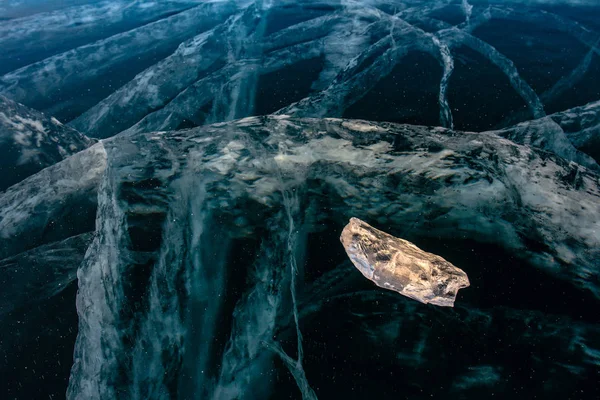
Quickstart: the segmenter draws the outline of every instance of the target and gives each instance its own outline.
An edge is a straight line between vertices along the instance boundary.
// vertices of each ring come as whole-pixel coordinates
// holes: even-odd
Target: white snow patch
[[[259,122],[258,118],[256,117],[247,117],[245,118],[239,119],[236,124],[239,126],[250,126],[255,124]]]
[[[31,146],[31,135],[27,133],[21,132],[16,132],[13,136],[15,143],[22,146],[27,147]]]
[[[363,132],[370,132],[379,131],[382,129],[377,126],[371,125],[366,123],[353,121],[344,121],[342,124],[343,127],[353,130]]]
[[[206,167],[213,170],[218,172],[224,175],[228,173],[235,167],[240,156],[238,151],[246,147],[240,142],[235,140],[228,143],[222,150],[223,155],[212,160],[206,163]]]
[[[209,142],[213,140],[213,138],[209,137],[206,137],[202,138],[194,138],[188,139],[191,141],[197,143],[204,143]]]
[[[16,164],[18,165],[22,165],[27,163],[34,162],[38,161],[40,156],[41,152],[35,149],[31,148],[23,148]]]
[[[46,131],[42,122],[38,120],[28,119],[30,118],[24,118],[18,115],[15,115],[15,119],[19,120],[22,124],[27,125],[31,128],[37,130],[37,131],[42,133],[46,133]]]

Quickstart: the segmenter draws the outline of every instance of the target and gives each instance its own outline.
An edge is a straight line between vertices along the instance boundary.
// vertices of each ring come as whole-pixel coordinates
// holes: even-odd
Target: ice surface
[[[91,147],[41,171],[12,186],[0,195],[0,259],[10,256],[46,243],[62,240],[74,235],[94,230],[94,217],[97,201],[97,189],[106,168],[106,153],[101,142]]]
[[[56,55],[6,74],[0,80],[0,92],[10,98],[36,108],[46,110],[55,115],[67,112],[69,108],[81,107],[81,104],[74,104],[66,99],[57,103],[48,100],[67,87],[72,88],[91,85],[101,79],[110,80],[116,67],[125,65],[152,52],[158,54],[171,51],[183,41],[194,36],[197,32],[210,29],[227,18],[228,15],[236,10],[236,4],[225,2],[212,2],[199,5],[177,14],[151,23]],[[88,101],[88,108],[100,99],[92,98]],[[137,68],[134,63],[133,71]]]
[[[38,303],[42,303],[61,292],[76,280],[76,272],[82,260],[86,250],[92,239],[92,232],[67,238],[63,241],[47,244],[14,256],[0,260],[0,272],[2,276],[0,280],[3,289],[0,295],[0,318],[11,311]]]
[[[0,192],[8,187],[43,169],[60,161],[67,157],[92,145],[95,141],[69,127],[62,124],[54,118],[50,118],[0,95]]]
[[[5,21],[0,26],[0,48],[4,49],[0,57],[0,75],[62,52],[67,51],[86,43],[129,30],[194,6],[192,2],[169,1],[161,2],[155,2],[112,0],[98,2],[94,4],[84,4],[59,10],[44,12]]]
[[[593,28],[542,7],[522,6],[509,2],[423,1],[390,2],[385,0],[364,2],[346,1],[257,2],[232,0],[203,3],[180,1],[162,4],[135,2],[124,8],[120,2],[88,4],[12,20],[5,28],[9,34],[6,40],[20,48],[11,38],[39,34],[41,26],[51,26],[44,30],[71,37],[70,48],[51,50],[44,55],[27,39],[27,51],[42,58],[16,69],[10,68],[0,79],[0,92],[12,99],[48,112],[90,136],[106,138],[125,130],[136,132],[174,129],[231,120],[256,114],[256,104],[266,100],[259,87],[261,78],[307,60],[318,60],[317,72],[307,85],[308,98],[283,103],[281,113],[301,117],[340,117],[410,54],[423,51],[435,58],[442,67],[439,85],[439,126],[454,128],[452,109],[462,105],[451,105],[447,93],[469,83],[452,79],[454,59],[463,45],[479,53],[499,69],[528,107],[528,111],[514,110],[501,121],[492,121],[484,126],[508,126],[533,116],[539,119],[545,115],[545,105],[557,100],[565,90],[589,75],[594,58],[599,56],[598,35]],[[478,29],[495,20],[504,20],[534,27],[546,24],[583,44],[588,50],[577,67],[564,73],[545,93],[536,93],[519,71],[520,65],[486,42],[477,38]],[[455,24],[438,19],[449,9],[456,10],[465,21]],[[485,69],[490,67],[469,59],[469,68]],[[99,26],[112,35],[106,37],[93,36]],[[141,26],[122,25],[131,15]],[[564,100],[573,107],[580,103]],[[540,66],[542,75],[549,66]],[[479,119],[491,118],[480,114]]]
[[[201,390],[204,396],[217,399],[235,398],[246,392],[264,396],[272,390],[270,378],[276,356],[289,368],[304,398],[314,398],[314,386],[307,374],[301,300],[306,286],[302,280],[304,249],[315,221],[327,215],[355,215],[404,228],[414,239],[435,237],[438,242],[457,236],[497,245],[548,275],[600,298],[600,288],[590,276],[597,274],[600,183],[595,173],[543,151],[516,144],[491,133],[476,134],[413,126],[330,119],[298,119],[280,116],[247,119],[183,131],[118,136],[103,142],[109,162],[99,192],[96,237],[79,272],[78,310],[81,321],[69,391],[70,398],[94,398],[126,392],[130,398],[168,397],[173,389],[182,394]],[[234,240],[256,240],[256,251],[247,254],[248,274],[242,290],[227,302],[221,297],[236,276],[226,255]],[[295,338],[293,347],[273,339],[283,331]],[[221,326],[216,321],[228,314],[231,309],[231,322]]]
[[[95,235],[79,271],[78,309],[80,326],[69,390],[70,398],[95,398],[124,392],[131,398],[166,398],[200,392],[208,398],[225,399],[252,392],[263,398],[275,390],[272,382],[278,364],[285,367],[304,398],[314,398],[324,385],[312,374],[314,331],[306,328],[311,315],[327,308],[322,301],[344,295],[344,282],[354,279],[345,264],[313,282],[305,281],[315,261],[306,262],[310,236],[319,231],[322,219],[333,219],[341,230],[348,217],[354,215],[419,242],[433,239],[439,244],[456,237],[502,248],[533,270],[588,299],[600,297],[600,285],[592,278],[598,274],[600,182],[592,160],[583,158],[585,147],[596,131],[596,103],[496,132],[466,133],[444,129],[340,119],[301,119],[282,116],[250,118],[183,131],[136,133],[109,138],[18,183],[0,195],[0,227],[2,258],[95,229]],[[590,169],[551,154],[547,149],[589,163]],[[418,365],[429,359],[424,349],[410,353]],[[587,359],[594,363],[596,349],[585,340]],[[546,135],[552,125],[557,130],[554,139]],[[589,327],[580,326],[582,336],[589,337]],[[96,223],[84,216],[96,211]],[[243,261],[230,259],[239,250]],[[509,274],[515,261],[503,265]],[[471,376],[465,373],[456,390]],[[422,346],[431,342],[425,335]],[[522,145],[501,137],[511,137]]]
[[[73,305],[77,283],[78,334],[68,391],[68,398],[306,398],[362,398],[394,396],[475,398],[498,389],[522,398],[596,396],[595,382],[600,358],[596,306],[600,298],[599,264],[600,250],[599,107],[595,87],[600,35],[592,14],[553,1],[413,0],[250,1],[240,0],[140,2],[68,0],[63,2],[30,0],[25,5],[12,2],[0,5],[0,47],[9,50],[0,56],[0,92],[8,98],[0,112],[0,151],[13,181],[0,188],[0,290],[0,354],[0,389],[8,387],[9,397],[52,398],[63,396],[76,332]],[[426,306],[367,283],[344,254],[337,236],[352,215],[405,239],[467,271],[472,284],[452,310]],[[387,84],[391,100],[378,102],[398,121],[407,122],[406,104],[418,105],[422,91],[433,107],[415,107],[410,123],[440,125],[433,127],[344,119]],[[522,26],[535,35],[555,37],[543,49],[511,29],[498,33],[532,49],[521,58],[481,34],[496,20]],[[575,59],[560,61],[561,43],[578,44]],[[418,58],[418,76],[402,67]],[[104,139],[95,145],[78,131]],[[274,116],[252,116],[282,107]],[[531,63],[541,75],[532,78]],[[499,108],[475,107],[482,102]],[[43,110],[48,117],[25,107]]]

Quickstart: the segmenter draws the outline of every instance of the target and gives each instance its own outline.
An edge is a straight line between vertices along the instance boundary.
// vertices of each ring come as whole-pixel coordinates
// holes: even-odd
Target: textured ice
[[[600,100],[586,105],[554,114],[550,116],[561,128],[574,147],[580,151],[592,157],[598,163],[600,163]]]
[[[92,145],[95,141],[69,127],[62,124],[54,118],[50,118],[39,112],[0,96],[0,158],[0,191],[51,165],[60,161],[67,157]]]
[[[316,75],[307,84],[308,96],[302,99],[285,100],[280,113],[302,117],[340,117],[388,75],[408,56],[422,52],[434,58],[443,70],[439,79],[439,126],[454,128],[453,108],[448,93],[462,90],[464,84],[453,78],[454,59],[464,46],[477,52],[499,70],[526,104],[527,110],[512,111],[501,121],[490,120],[488,126],[509,126],[533,117],[543,118],[547,105],[562,99],[565,90],[590,76],[594,58],[600,55],[598,34],[590,27],[543,8],[518,6],[509,2],[425,1],[390,2],[382,0],[365,2],[345,1],[258,2],[226,0],[204,3],[185,1],[158,3],[134,2],[123,8],[120,2],[101,2],[12,20],[3,29],[10,33],[5,41],[20,48],[11,38],[16,35],[24,40],[31,57],[42,57],[17,69],[10,67],[0,79],[0,93],[34,108],[45,110],[93,137],[108,137],[125,130],[133,133],[175,129],[236,119],[256,114],[256,103],[267,101],[259,88],[263,77],[306,62],[315,63]],[[477,30],[495,19],[534,25],[546,24],[583,44],[588,49],[574,69],[567,71],[547,90],[538,94],[518,71],[520,67],[490,44],[476,37]],[[71,38],[58,48],[40,52],[27,35],[38,35],[41,26],[50,26],[52,32]],[[464,17],[464,22],[454,25],[437,18],[453,5]],[[490,67],[469,59],[469,68],[485,69]],[[122,24],[134,15],[141,26]],[[101,25],[109,37],[93,36]],[[72,92],[85,96],[75,101],[65,94]],[[290,12],[306,17],[286,21]],[[417,120],[424,118],[419,110]]]
[[[92,239],[92,232],[67,238],[63,241],[47,244],[11,257],[0,260],[0,272],[2,276],[0,280],[3,289],[0,295],[0,318],[11,311],[38,303],[42,303],[64,290],[76,279],[76,272],[82,260],[86,250]]]
[[[201,390],[211,398],[234,398],[242,393],[270,391],[266,380],[276,355],[288,366],[306,398],[312,398],[312,383],[305,378],[302,341],[297,342],[298,359],[288,355],[272,337],[283,323],[294,323],[297,283],[292,279],[311,219],[319,218],[318,210],[310,206],[314,193],[330,188],[326,210],[338,215],[373,215],[382,223],[406,226],[409,220],[412,237],[450,238],[458,235],[485,243],[497,243],[542,271],[600,296],[600,289],[589,276],[597,273],[599,181],[596,175],[582,167],[490,134],[459,133],[436,129],[357,121],[278,118],[253,118],[184,131],[116,137],[103,143],[110,161],[99,195],[96,238],[79,273],[78,308],[81,320],[69,393],[71,398],[103,397],[125,390],[131,398],[162,397],[173,384],[182,394]],[[222,253],[213,251],[215,240],[225,252],[234,237],[255,237],[257,228],[262,230],[255,260],[249,260],[251,273],[248,287],[236,303],[227,344],[198,342],[198,337],[213,337],[214,320],[223,306],[218,295],[231,277],[226,270]],[[148,293],[146,308],[131,314],[128,293]],[[200,327],[190,332],[191,316],[180,311],[180,301],[193,301],[181,310],[202,309]],[[188,276],[183,294],[175,290],[177,276]],[[132,340],[135,351],[127,359],[122,337]],[[140,279],[132,280],[139,272],[148,277],[147,284],[133,292]],[[185,378],[200,365],[204,375]],[[242,204],[254,204],[250,215]],[[104,285],[100,276],[113,277]],[[120,384],[112,384],[118,375]]]
[[[76,104],[67,99],[57,102],[49,102],[48,99],[55,96],[67,87],[80,87],[87,82],[96,82],[102,79],[109,79],[114,68],[128,64],[143,65],[134,61],[151,52],[161,53],[165,52],[169,53],[183,41],[195,35],[198,31],[207,30],[226,19],[228,15],[236,10],[236,4],[232,2],[210,2],[198,5],[182,12],[134,29],[66,51],[8,73],[0,78],[0,93],[12,99],[33,107],[46,110],[55,115],[72,111],[73,107],[90,107],[101,99],[93,96],[85,102],[79,100]]]
[[[192,2],[173,1],[157,2],[112,0],[103,1],[93,4],[84,4],[59,10],[44,12],[5,21],[0,26],[0,48],[4,49],[0,57],[0,74],[8,72],[75,47],[79,44],[101,39],[136,27],[184,10],[194,5]]]
[[[592,277],[598,275],[600,181],[596,172],[542,150],[514,143],[493,133],[467,133],[445,129],[341,119],[302,119],[281,116],[249,118],[187,130],[130,134],[107,139],[16,184],[0,195],[1,258],[95,229],[93,241],[78,272],[80,325],[69,389],[69,398],[99,398],[125,392],[129,398],[164,398],[174,391],[184,397],[194,392],[215,399],[239,397],[246,393],[269,396],[276,356],[283,361],[304,399],[314,398],[316,385],[310,375],[312,347],[307,347],[306,318],[327,309],[324,298],[335,302],[347,278],[349,264],[308,284],[305,280],[307,237],[320,229],[320,219],[331,218],[341,227],[353,215],[410,236],[413,243],[432,238],[442,242],[458,236],[484,245],[494,243],[545,275],[599,299],[600,287]],[[236,268],[248,269],[248,277],[229,301],[225,295],[237,279],[228,256],[241,241],[255,247]],[[595,127],[595,104],[556,117],[559,125],[583,130]],[[397,356],[423,366],[430,360],[429,352],[413,350]],[[587,363],[597,362],[596,348],[584,341]],[[583,338],[591,335],[590,327],[575,325]],[[96,210],[96,222],[86,217],[87,210]],[[432,346],[427,336],[421,346]],[[224,317],[231,323],[219,324]]]
[[[0,195],[0,387],[17,388],[8,397],[40,398],[63,397],[71,367],[67,398],[183,399],[360,398],[396,396],[480,398],[482,393],[511,393],[520,398],[598,398],[597,372],[600,361],[598,318],[600,241],[599,104],[595,93],[600,37],[592,11],[560,6],[587,1],[425,0],[137,1],[36,1],[0,4],[0,93],[26,106],[3,100],[14,113],[0,109],[0,149],[13,179]],[[452,310],[429,307],[368,283],[345,256],[337,236],[352,215],[453,262],[469,274],[471,286]],[[549,40],[532,42],[518,29],[495,32],[513,44],[532,47],[520,57],[487,35],[498,20]],[[349,119],[374,98],[382,119],[439,126],[429,127]],[[104,139],[95,145],[77,131]],[[470,134],[460,129],[487,130]],[[40,109],[53,119],[25,107]]]
[[[62,240],[76,234],[88,232],[94,229],[93,220],[97,202],[97,189],[106,167],[106,153],[101,142],[39,172],[10,187],[0,195],[0,259],[10,256],[46,243]]]

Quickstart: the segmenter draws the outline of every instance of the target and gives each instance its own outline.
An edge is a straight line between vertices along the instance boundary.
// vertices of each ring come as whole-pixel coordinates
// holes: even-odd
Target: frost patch
[[[42,122],[38,120],[33,120],[28,118],[24,118],[18,115],[15,115],[15,119],[19,120],[22,124],[26,125],[33,129],[37,130],[37,131],[42,133],[46,133],[45,127],[44,126]]]
[[[379,127],[365,123],[361,122],[348,121],[344,121],[342,124],[343,127],[356,131],[365,132],[371,132],[378,131],[382,130]]]

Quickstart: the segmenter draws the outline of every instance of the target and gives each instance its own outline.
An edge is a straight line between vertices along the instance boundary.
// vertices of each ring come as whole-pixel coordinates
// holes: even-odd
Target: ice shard
[[[458,290],[468,287],[470,283],[466,273],[441,257],[434,254],[423,251],[409,241],[395,237],[377,229],[357,218],[352,218],[342,232],[340,239],[351,261],[364,276],[382,288],[393,290],[403,295],[426,304],[430,304],[453,307]]]
[[[93,145],[96,141],[50,117],[0,95],[0,192],[45,168],[57,163],[66,158]]]

